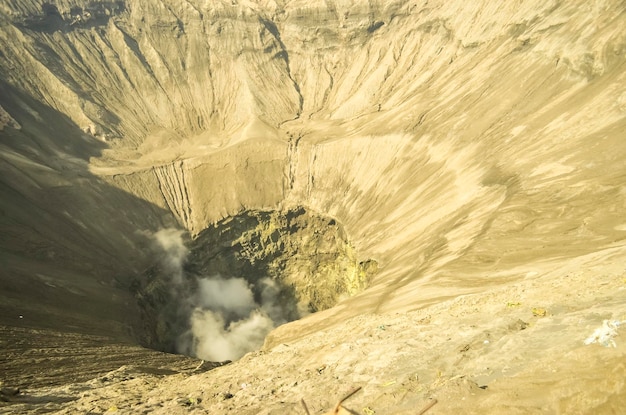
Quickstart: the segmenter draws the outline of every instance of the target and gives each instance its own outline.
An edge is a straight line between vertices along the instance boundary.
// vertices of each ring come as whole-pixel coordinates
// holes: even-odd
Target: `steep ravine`
[[[626,224],[626,9],[621,1],[524,1],[520,3],[433,1],[147,1],[8,0],[0,4],[0,312],[3,383],[32,390],[1,405],[0,411],[156,412],[279,413],[303,411],[299,401],[304,393],[315,413],[326,411],[349,386],[364,386],[357,413],[413,413],[427,398],[440,397],[432,413],[573,412],[609,413],[625,408],[623,347],[586,346],[581,342],[604,320],[626,322],[624,275]],[[207,300],[198,293],[218,287],[240,287],[258,308],[237,310],[251,319],[277,311],[265,297],[276,294],[285,313],[264,323],[251,342],[257,349],[269,331],[262,350],[203,375],[213,364],[147,351],[136,344],[172,351],[198,319],[207,322]],[[229,307],[218,311],[224,327],[233,317]],[[210,341],[182,351],[212,350]],[[172,286],[180,275],[187,283]]]

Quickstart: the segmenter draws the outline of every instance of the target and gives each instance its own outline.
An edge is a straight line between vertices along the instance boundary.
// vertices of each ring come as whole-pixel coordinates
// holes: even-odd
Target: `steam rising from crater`
[[[178,336],[176,346],[177,352],[198,357],[210,361],[236,360],[246,353],[261,348],[265,337],[273,328],[288,321],[283,308],[278,302],[278,288],[276,282],[268,278],[260,278],[256,284],[251,284],[243,277],[225,277],[218,275],[209,276],[193,275],[185,271],[184,266],[189,251],[183,241],[183,232],[175,229],[162,229],[154,234],[154,239],[163,255],[160,260],[169,277],[170,293],[179,311],[184,317],[189,329]],[[261,300],[255,300],[255,292],[257,297]]]
[[[246,211],[213,224],[191,240],[187,240],[183,231],[169,228],[160,230],[152,235],[158,259],[153,267],[147,270],[136,294],[148,329],[145,345],[162,350],[196,356],[209,361],[233,360],[261,347],[267,334],[276,327],[310,313],[333,307],[339,300],[363,291],[378,268],[375,260],[360,261],[341,224],[336,219],[323,216],[301,207],[278,211]]]
[[[161,258],[162,265],[172,280],[173,284],[178,285],[183,283],[183,265],[188,254],[188,250],[184,244],[182,236],[183,232],[180,230],[170,228],[160,230],[153,235],[155,241],[164,254]]]

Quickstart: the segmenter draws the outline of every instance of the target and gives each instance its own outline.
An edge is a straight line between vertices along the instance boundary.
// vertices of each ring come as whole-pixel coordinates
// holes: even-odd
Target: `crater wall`
[[[488,0],[462,3],[445,1],[251,2],[150,1],[92,2],[80,14],[74,1],[42,2],[13,0],[0,5],[0,104],[8,117],[1,130],[3,277],[10,315],[22,315],[13,309],[32,292],[18,286],[36,281],[40,298],[61,314],[66,298],[87,298],[87,285],[104,304],[112,298],[123,307],[111,320],[118,326],[132,306],[124,288],[155,259],[146,235],[174,224],[195,237],[217,221],[250,210],[287,210],[300,205],[341,221],[359,259],[374,258],[381,267],[368,290],[329,310],[301,321],[283,336],[300,336],[358,313],[411,310],[444,298],[467,294],[526,276],[531,263],[557,263],[622,244],[626,234],[624,176],[626,116],[626,24],[621,2],[526,2],[505,5]],[[73,316],[82,320],[83,310],[78,304]]]

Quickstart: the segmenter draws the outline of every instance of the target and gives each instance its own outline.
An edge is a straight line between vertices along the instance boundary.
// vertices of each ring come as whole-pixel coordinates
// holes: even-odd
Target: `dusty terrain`
[[[271,336],[264,350],[250,353],[238,361],[207,372],[196,363],[117,346],[98,347],[83,340],[70,346],[65,359],[74,363],[59,370],[58,350],[53,351],[49,333],[41,343],[28,344],[28,359],[21,344],[5,347],[13,364],[5,376],[23,386],[23,393],[4,406],[6,413],[41,413],[51,411],[62,413],[216,413],[263,414],[305,413],[299,401],[304,397],[312,414],[331,409],[337,400],[354,387],[361,386],[363,390],[345,403],[346,407],[359,413],[394,414],[414,414],[435,398],[438,402],[428,413],[569,413],[620,413],[626,403],[624,394],[626,371],[623,336],[614,337],[615,346],[584,343],[606,319],[626,321],[626,273],[623,266],[624,248],[612,248],[566,263],[544,264],[523,276],[520,281],[473,295],[460,296],[413,312],[372,314],[364,313],[304,337],[288,325],[280,328],[297,339],[285,342]],[[77,367],[81,374],[70,373],[70,367]],[[112,368],[125,360],[124,366]]]
[[[522,2],[390,1],[92,1],[87,6],[73,0],[13,0],[0,4],[0,362],[0,413],[304,413],[302,397],[313,415],[327,411],[352,388],[363,388],[344,405],[359,414],[415,414],[435,401],[427,413],[623,413],[626,409],[625,358],[626,288],[626,9],[623,1]],[[245,281],[243,291],[263,313],[269,304],[256,283],[267,277],[280,283],[277,299],[290,292],[301,319],[287,323],[272,317],[264,345],[233,362],[213,363],[147,349],[165,338],[175,346],[185,330],[196,343],[192,312],[220,313],[192,292],[208,276]],[[288,215],[303,207],[312,217],[294,226]],[[269,221],[239,227],[246,216],[271,216]],[[157,240],[163,230],[177,236],[177,243]]]

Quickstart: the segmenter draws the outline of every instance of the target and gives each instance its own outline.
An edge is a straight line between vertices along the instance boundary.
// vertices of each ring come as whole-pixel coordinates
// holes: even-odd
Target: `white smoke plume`
[[[247,352],[259,349],[268,333],[277,326],[287,321],[281,316],[284,312],[277,302],[276,294],[278,291],[273,281],[266,278],[257,283],[258,287],[254,287],[242,278],[225,278],[217,277],[197,279],[198,288],[192,300],[194,307],[190,317],[190,331],[185,338],[191,343],[186,346],[192,354],[205,360],[214,361],[237,360]],[[261,304],[255,302],[253,288],[261,289]]]
[[[214,361],[237,360],[247,352],[259,349],[262,345],[265,337],[274,327],[274,322],[264,313],[260,310],[253,310],[246,318],[226,324],[221,314],[210,310],[196,308],[193,312],[191,318],[191,330],[193,337],[192,351],[194,355],[205,360]]]
[[[208,361],[237,360],[246,353],[260,348],[267,334],[275,327],[286,322],[285,311],[278,301],[279,287],[276,282],[268,278],[259,279],[254,285],[240,277],[227,278],[220,276],[205,277],[185,275],[184,266],[188,251],[183,242],[183,232],[175,229],[164,229],[154,234],[155,239],[164,254],[161,259],[163,266],[171,276],[172,294],[181,297],[173,299],[178,303],[179,312],[187,314],[188,330],[178,337],[177,352],[195,356]],[[255,292],[260,300],[255,302]]]
[[[183,237],[183,231],[171,228],[163,229],[153,234],[154,239],[164,254],[161,258],[162,265],[164,266],[166,271],[170,276],[172,280],[175,284],[182,284],[183,280],[183,266],[189,251],[184,244]]]
[[[198,287],[194,303],[201,308],[207,308],[219,312],[233,314],[237,318],[242,318],[249,315],[256,306],[253,293],[245,280],[240,278],[223,279],[221,278],[203,278],[198,280]]]

